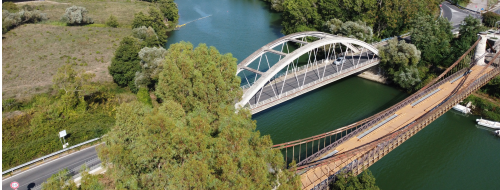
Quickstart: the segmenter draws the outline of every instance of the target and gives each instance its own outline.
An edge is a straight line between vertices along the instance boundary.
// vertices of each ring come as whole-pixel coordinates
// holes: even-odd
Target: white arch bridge
[[[321,32],[301,32],[288,35],[278,39],[264,46],[255,52],[238,64],[236,74],[242,78],[242,88],[244,92],[241,100],[235,104],[236,108],[245,107],[251,109],[252,115],[303,94],[350,75],[358,73],[378,64],[378,50],[372,45],[359,40],[345,37],[337,36]],[[294,44],[289,46],[289,42]],[[343,60],[335,61],[342,58]]]

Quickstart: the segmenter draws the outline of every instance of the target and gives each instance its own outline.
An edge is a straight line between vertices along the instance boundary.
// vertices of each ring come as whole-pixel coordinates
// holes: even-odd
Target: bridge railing
[[[291,94],[294,94],[304,89],[306,89],[317,84],[322,82],[323,81],[331,79],[337,77],[346,73],[346,72],[350,72],[357,69],[357,68],[361,67],[378,62],[380,60],[377,58],[375,58],[370,61],[367,61],[358,65],[345,69],[333,74],[324,77],[319,79],[319,80],[314,81],[294,89],[265,100],[249,106],[251,107],[249,108],[253,109],[277,100],[281,99],[282,97],[286,97]]]
[[[415,134],[424,127],[443,114],[456,104],[464,99],[474,91],[489,82],[494,77],[500,73],[500,69],[497,63],[493,63],[500,53],[497,53],[490,63],[473,79],[468,83],[464,85],[457,85],[456,90],[449,94],[450,98],[445,100],[433,108],[428,112],[415,120],[406,126],[392,133],[359,147],[327,159],[294,168],[298,173],[303,173],[310,169],[330,164],[327,168],[331,171],[324,175],[330,175],[326,179],[319,177],[318,180],[322,180],[320,183],[317,181],[311,184],[318,183],[314,189],[321,189],[329,183],[327,182],[334,180],[336,174],[342,170],[347,171],[352,171],[356,174],[359,174],[364,169],[371,165],[377,160],[398,146],[406,140]],[[482,73],[489,67],[495,68],[484,74]],[[465,77],[461,81],[466,81]],[[331,164],[334,164],[332,169]]]
[[[395,112],[403,107],[408,105],[429,93],[436,88],[430,88],[428,87],[439,82],[441,84],[447,81],[451,80],[451,76],[456,77],[465,73],[465,67],[472,62],[468,59],[472,57],[472,50],[476,47],[479,42],[479,40],[472,45],[467,52],[463,55],[453,64],[440,75],[433,80],[427,85],[415,93],[404,100],[377,114],[363,120],[354,123],[345,127],[341,128],[325,133],[311,137],[276,145],[272,148],[284,149],[285,158],[288,164],[288,156],[292,160],[298,161],[297,166],[305,165],[317,159],[319,156],[332,151],[340,144],[364,131],[370,127],[382,121],[388,117],[392,116]],[[317,147],[315,152],[311,149],[312,154],[306,153],[304,154],[301,150],[304,143],[307,148],[309,143],[311,143],[311,147]],[[331,139],[335,139],[335,141],[326,145],[327,140],[330,141]],[[288,148],[291,148],[292,156],[288,152]],[[295,155],[296,150],[297,145],[299,150]],[[301,160],[302,156],[306,156],[307,158]],[[324,147],[320,147],[322,143]],[[448,78],[449,80],[442,80]]]

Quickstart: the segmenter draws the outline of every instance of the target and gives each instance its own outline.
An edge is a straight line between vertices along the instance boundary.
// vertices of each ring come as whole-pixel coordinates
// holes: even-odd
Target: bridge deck
[[[272,81],[268,84],[260,91],[250,99],[249,103],[253,105],[266,100],[274,97],[281,92],[284,93],[291,91],[298,88],[303,85],[306,85],[313,82],[325,77],[335,74],[341,71],[347,70],[353,67],[359,63],[359,65],[363,65],[368,60],[368,56],[370,56],[370,60],[374,56],[373,53],[368,53],[370,54],[363,53],[363,55],[348,55],[346,60],[343,66],[339,65],[334,65],[332,60],[325,62],[320,62],[318,65],[314,64],[307,69],[307,75],[305,69],[301,70],[296,73],[292,72],[288,73],[285,81],[285,76],[280,77]],[[325,64],[327,64],[326,69]]]
[[[336,155],[353,149],[362,145],[368,143],[393,132],[408,124],[424,114],[444,100],[455,88],[459,83],[458,81],[453,83],[447,82],[439,87],[440,90],[414,106],[408,105],[402,108],[396,112],[397,116],[381,126],[359,139],[355,136],[339,145],[336,149],[319,156],[318,159],[324,157],[332,152],[337,151]],[[339,162],[327,164],[322,166],[311,169],[301,175],[302,189],[311,189],[324,180],[330,175],[335,173],[349,163],[343,164]],[[472,67],[472,71],[466,81],[465,84],[474,79],[482,70],[485,66],[476,66]],[[365,153],[364,152],[362,152],[352,158],[353,161]],[[492,69],[491,67],[486,69],[484,73],[488,72]]]

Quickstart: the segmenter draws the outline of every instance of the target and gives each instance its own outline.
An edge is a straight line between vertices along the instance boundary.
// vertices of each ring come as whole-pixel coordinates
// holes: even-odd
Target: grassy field
[[[111,81],[112,79],[108,72],[107,68],[110,64],[114,52],[123,37],[131,34],[131,29],[123,28],[112,28],[77,26],[58,26],[43,24],[28,24],[16,28],[4,35],[2,51],[2,85],[3,99],[10,98],[21,98],[29,96],[33,94],[46,92],[52,84],[52,77],[60,66],[69,63],[75,65],[79,68],[95,73],[97,81]]]
[[[151,4],[151,3],[141,1],[119,0],[56,0],[54,1],[43,1],[23,2],[17,3],[19,7],[25,4],[38,6],[41,11],[46,13],[50,21],[55,22],[59,21],[61,17],[64,13],[67,8],[73,5],[85,7],[89,12],[90,17],[92,17],[95,23],[100,24],[104,24],[107,18],[112,15],[116,16],[120,24],[124,25],[124,27],[131,25],[135,13],[142,11],[143,12],[147,12],[148,8]]]
[[[76,65],[80,68],[96,74],[95,81],[111,81],[112,79],[107,70],[114,53],[122,38],[131,34],[131,24],[135,13],[141,11],[146,12],[151,3],[139,1],[113,0],[86,0],[82,1],[70,0],[58,0],[56,1],[38,1],[17,3],[18,7],[27,4],[35,6],[40,10],[48,15],[49,20],[43,23],[22,25],[3,35],[2,64],[2,89],[3,99],[12,98],[25,98],[36,94],[49,92],[52,84],[52,77],[60,66],[68,63]],[[87,26],[67,26],[59,21],[66,8],[74,5],[86,7],[95,23]],[[105,21],[112,14],[116,16],[121,26],[117,28],[106,27]]]

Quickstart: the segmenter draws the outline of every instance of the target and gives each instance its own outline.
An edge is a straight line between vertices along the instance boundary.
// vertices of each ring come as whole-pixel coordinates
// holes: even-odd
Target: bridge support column
[[[482,56],[485,52],[486,48],[486,44],[487,38],[485,33],[479,33],[478,36],[478,38],[482,38],[481,39],[477,46],[476,45],[475,55],[474,59],[477,59]],[[482,65],[480,66],[486,65],[484,61],[485,58],[484,57],[480,59],[479,59],[477,63],[477,65]]]

